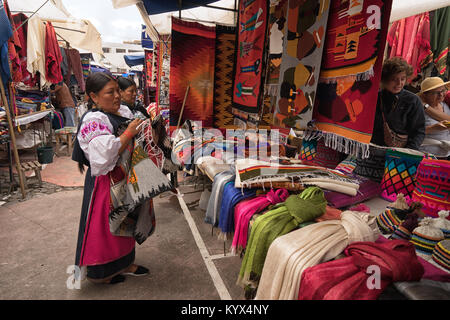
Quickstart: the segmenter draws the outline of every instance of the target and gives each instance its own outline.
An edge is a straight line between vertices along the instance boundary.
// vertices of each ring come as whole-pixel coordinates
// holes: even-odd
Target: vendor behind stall
[[[444,82],[440,77],[429,77],[424,80],[421,85],[421,90],[419,95],[424,104],[425,112],[426,136],[424,141],[420,149],[421,151],[431,153],[439,158],[446,158],[450,156],[450,107],[444,101],[446,95],[448,90],[447,86],[450,82]]]
[[[75,127],[75,106],[76,108],[75,102],[69,88],[63,81],[59,83],[51,86],[51,92],[54,97],[53,102],[56,108],[62,112],[64,116],[64,125],[68,127]]]
[[[423,107],[421,101],[415,94],[404,89],[407,80],[412,74],[412,67],[402,58],[396,57],[386,60],[383,65],[381,79],[381,88],[378,97],[372,140],[371,142],[377,145],[391,147],[400,147],[418,150],[425,136],[425,121]]]

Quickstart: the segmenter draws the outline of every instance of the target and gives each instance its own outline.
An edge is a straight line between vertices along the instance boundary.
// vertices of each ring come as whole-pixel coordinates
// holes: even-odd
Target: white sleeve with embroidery
[[[106,115],[101,112],[91,112],[84,117],[84,119],[77,137],[81,148],[89,162],[92,176],[97,176],[104,175],[111,171],[115,166],[119,157],[118,153],[121,146],[120,138],[116,137],[113,133],[113,127]]]

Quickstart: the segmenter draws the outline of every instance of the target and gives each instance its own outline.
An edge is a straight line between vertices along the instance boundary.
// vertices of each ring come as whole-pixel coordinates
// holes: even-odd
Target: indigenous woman
[[[430,153],[439,158],[447,158],[450,154],[450,121],[450,107],[444,101],[446,95],[448,90],[446,87],[450,82],[444,82],[440,77],[428,77],[421,84],[421,90],[419,94],[420,97],[424,103],[425,113],[426,137],[421,147],[421,151]]]
[[[120,90],[121,100],[121,104],[124,105],[130,109],[134,116],[134,117],[138,117],[144,120],[150,118],[148,113],[145,108],[139,100],[136,100],[137,93],[137,89],[136,85],[134,81],[128,78],[121,77],[117,79]]]
[[[148,269],[134,264],[135,254],[135,241],[134,237],[116,236],[111,234],[109,224],[110,198],[110,173],[115,167],[120,155],[132,139],[138,132],[137,127],[143,121],[138,119],[132,120],[123,134],[118,137],[117,132],[119,125],[134,118],[132,113],[127,107],[120,104],[120,96],[118,82],[106,73],[96,73],[89,76],[86,81],[86,93],[88,97],[88,110],[82,117],[79,124],[72,159],[78,162],[80,171],[84,171],[84,164],[88,167],[85,179],[84,192],[77,245],[75,264],[80,267],[87,266],[87,278],[94,282],[114,284],[126,280],[123,274],[138,275],[148,274]]]
[[[373,134],[371,142],[380,146],[397,147],[408,148],[418,150],[425,136],[425,121],[422,103],[416,95],[404,89],[407,79],[412,75],[413,71],[412,67],[402,58],[396,57],[386,60],[383,65],[381,79],[381,89],[378,95],[377,105],[374,124]]]

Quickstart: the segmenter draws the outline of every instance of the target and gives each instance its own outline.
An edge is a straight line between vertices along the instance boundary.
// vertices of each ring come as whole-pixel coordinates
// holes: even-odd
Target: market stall
[[[450,200],[444,190],[450,185],[446,175],[448,161],[413,149],[373,145],[371,141],[383,60],[391,56],[404,56],[415,69],[415,77],[427,67],[436,70],[446,80],[448,42],[434,40],[438,35],[448,40],[443,22],[450,18],[446,1],[417,2],[416,7],[408,1],[307,1],[301,5],[294,1],[221,1],[224,20],[192,19],[182,2],[128,1],[112,0],[115,7],[137,5],[155,46],[150,66],[160,67],[161,48],[170,49],[169,117],[173,157],[187,175],[204,174],[212,184],[202,194],[205,222],[211,225],[221,240],[232,240],[230,252],[242,256],[242,266],[236,282],[245,290],[247,298],[266,299],[377,299],[387,285],[393,282],[402,293],[411,298],[407,283],[430,279],[449,282],[447,238]],[[355,256],[383,255],[391,269],[382,269],[383,275],[389,275],[378,290],[368,291],[361,286],[367,279],[359,274]],[[318,296],[314,292],[325,285],[319,278],[327,272],[332,273],[343,263],[362,279],[348,292],[340,289],[349,284],[349,275],[343,275]],[[382,212],[373,212],[361,203],[374,198],[382,198],[390,203]],[[205,10],[217,6],[209,1],[200,3]],[[161,73],[155,75],[156,85],[160,87]],[[430,24],[425,30],[423,19]],[[412,47],[423,52],[412,53]]]

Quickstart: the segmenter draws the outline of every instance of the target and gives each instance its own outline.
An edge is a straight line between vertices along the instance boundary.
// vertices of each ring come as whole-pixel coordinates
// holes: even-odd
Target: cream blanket
[[[330,220],[316,223],[302,228],[280,237],[273,241],[268,251],[255,299],[260,300],[297,300],[299,291],[301,275],[306,268],[334,259],[350,244],[357,241],[374,241],[378,238],[379,234],[375,216],[366,213],[345,211],[341,215],[341,220]]]

